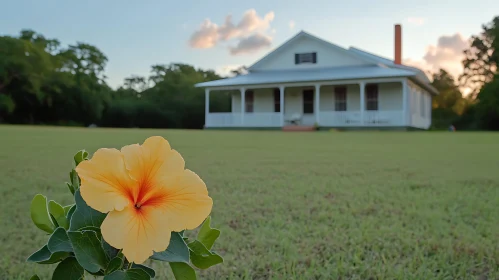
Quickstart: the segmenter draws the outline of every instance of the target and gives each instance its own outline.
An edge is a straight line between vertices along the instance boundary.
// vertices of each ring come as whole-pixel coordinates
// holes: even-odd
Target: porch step
[[[309,126],[297,125],[290,125],[288,126],[283,126],[282,130],[285,131],[314,131],[317,129],[313,126]]]

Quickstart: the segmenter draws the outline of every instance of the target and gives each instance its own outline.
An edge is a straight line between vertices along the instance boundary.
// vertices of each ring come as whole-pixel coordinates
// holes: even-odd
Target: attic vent
[[[295,56],[295,64],[300,64],[313,63],[313,64],[317,63],[317,53],[315,52],[311,52],[313,53],[296,53]]]

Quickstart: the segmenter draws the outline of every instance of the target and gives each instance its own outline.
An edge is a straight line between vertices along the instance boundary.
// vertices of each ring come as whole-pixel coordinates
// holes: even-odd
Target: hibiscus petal
[[[103,148],[96,151],[91,159],[86,161],[82,161],[75,169],[81,180],[80,192],[82,197],[89,206],[101,212],[106,213],[113,210],[121,210],[130,203],[130,192],[137,183],[128,175],[124,162],[123,157],[119,150]]]
[[[163,182],[164,186],[165,186],[163,190],[167,194],[164,198],[160,208],[163,209],[173,231],[178,231],[197,228],[206,218],[210,213],[212,209],[213,201],[208,195],[207,187],[201,178],[195,173],[189,170],[184,170],[181,175],[174,181]]]
[[[147,260],[153,253],[153,251],[159,252],[166,250],[169,244],[172,230],[168,227],[168,223],[165,216],[159,211],[153,207],[143,207],[139,210],[132,207],[128,207],[121,211],[113,211],[108,214],[101,226],[101,230],[104,240],[114,247],[119,249],[123,249],[123,253],[129,262],[140,264]]]
[[[137,180],[140,184],[140,189],[136,189],[134,195],[135,201],[146,200],[158,185],[158,181],[165,177],[176,177],[183,172],[185,166],[185,162],[181,155],[176,151],[172,150],[167,140],[158,136],[154,136],[145,140],[142,146],[137,144],[125,146],[121,149],[124,156],[125,164],[129,172],[130,176]]]

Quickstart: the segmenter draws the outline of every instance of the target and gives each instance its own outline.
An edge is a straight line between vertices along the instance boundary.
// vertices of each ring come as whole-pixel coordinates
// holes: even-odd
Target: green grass
[[[223,231],[214,248],[223,255],[226,263],[198,273],[204,279],[499,279],[499,133],[397,132],[327,132],[307,133],[98,129],[0,126],[0,253],[0,279],[27,279],[34,271],[49,280],[54,266],[29,264],[24,260],[48,238],[33,225],[30,219],[29,206],[34,195],[38,192],[63,203],[70,203],[71,197],[65,186],[73,154],[82,147],[93,153],[99,147],[119,147],[132,143],[140,143],[150,135],[165,136],[185,158],[187,167],[198,173],[205,181],[214,200],[212,224]],[[154,265],[160,275],[170,275],[168,265]]]

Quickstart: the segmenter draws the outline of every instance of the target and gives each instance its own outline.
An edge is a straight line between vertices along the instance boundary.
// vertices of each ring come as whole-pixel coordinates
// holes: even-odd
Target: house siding
[[[409,104],[408,108],[410,117],[410,125],[419,128],[428,129],[431,124],[431,116],[432,98],[430,93],[416,84],[409,80],[408,83]]]
[[[403,110],[403,98],[402,83],[380,83],[379,86],[379,110],[386,111],[398,111]]]
[[[274,104],[273,89],[253,89],[254,95],[254,101],[253,110],[255,113],[266,112],[274,112]],[[236,112],[241,113],[241,93],[236,93],[232,95],[232,112]]]
[[[306,37],[301,37],[287,46],[279,50],[255,67],[252,68],[257,71],[264,70],[300,69],[330,67],[353,66],[366,65],[368,63],[361,59],[349,54],[347,50],[335,49],[326,43]],[[313,64],[295,64],[295,53],[308,53],[311,52],[317,52],[317,63]]]
[[[235,113],[240,113],[241,111],[241,94],[239,93],[235,93],[233,94],[232,95],[232,109],[231,111]]]

